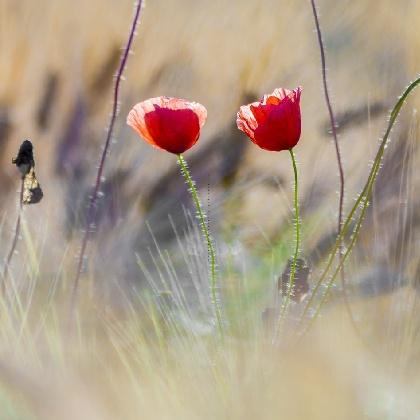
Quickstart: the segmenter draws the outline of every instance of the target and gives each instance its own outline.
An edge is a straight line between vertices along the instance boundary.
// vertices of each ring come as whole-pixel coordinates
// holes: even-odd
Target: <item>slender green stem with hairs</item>
[[[382,161],[389,138],[390,134],[403,105],[409,95],[420,83],[420,77],[411,83],[405,90],[390,113],[389,121],[387,129],[382,139],[369,175],[368,179],[362,191],[357,198],[344,223],[340,234],[337,238],[329,257],[326,265],[304,309],[299,326],[302,325],[320,287],[324,281],[330,270],[335,257],[340,248],[340,245],[344,240],[358,208],[361,206],[361,210],[352,236],[351,241],[326,287],[319,304],[311,320],[311,324],[318,315],[328,296],[330,290],[335,280],[356,242],[369,202],[372,192],[374,184],[381,166]]]
[[[346,252],[342,256],[339,263],[329,281],[317,307],[313,315],[309,320],[303,331],[302,335],[306,332],[313,323],[318,316],[320,312],[322,307],[326,301],[330,290],[336,279],[338,274],[343,267],[345,262],[353,249],[359,234],[363,221],[365,217],[369,201],[367,195],[363,203],[360,215],[357,223],[354,229],[349,246],[348,245]],[[373,189],[369,188],[369,195]],[[373,187],[373,183],[371,186]]]
[[[202,233],[207,245],[207,249],[209,258],[209,262],[210,290],[212,302],[214,308],[218,330],[221,336],[223,335],[222,317],[217,294],[217,289],[216,256],[215,249],[206,221],[206,216],[202,208],[195,184],[190,174],[187,163],[180,153],[178,156],[178,162],[182,174],[186,182],[196,208],[197,215]]]
[[[280,328],[283,321],[286,315],[288,307],[290,303],[291,298],[293,294],[293,289],[295,281],[297,262],[299,254],[300,244],[300,226],[299,203],[298,197],[299,193],[298,186],[298,172],[296,160],[295,155],[293,149],[290,149],[289,152],[291,157],[294,176],[294,209],[295,213],[294,217],[295,239],[295,246],[290,273],[287,290],[287,292],[282,304],[279,317],[274,336],[274,341],[276,341],[280,333]]]
[[[294,217],[295,239],[295,247],[294,252],[288,285],[287,292],[285,299],[282,306],[280,318],[282,319],[285,315],[287,311],[290,300],[293,293],[293,289],[295,281],[297,262],[300,246],[300,218],[299,213],[298,190],[298,173],[295,155],[292,149],[289,150],[292,162],[294,177],[294,210],[295,214]]]

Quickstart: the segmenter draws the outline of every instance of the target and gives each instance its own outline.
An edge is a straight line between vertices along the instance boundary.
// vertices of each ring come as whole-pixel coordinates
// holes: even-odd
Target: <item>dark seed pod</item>
[[[43,197],[43,192],[37,179],[35,173],[35,163],[33,153],[33,146],[30,140],[25,140],[20,147],[17,157],[12,159],[12,163],[17,166],[22,176],[23,181],[22,204],[35,204],[41,201]]]

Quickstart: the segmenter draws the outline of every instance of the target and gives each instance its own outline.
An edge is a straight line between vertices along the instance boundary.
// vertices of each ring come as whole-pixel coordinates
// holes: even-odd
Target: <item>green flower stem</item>
[[[187,184],[196,208],[197,215],[202,233],[207,245],[207,249],[209,258],[209,266],[210,288],[212,303],[214,308],[218,330],[221,336],[223,335],[223,329],[221,312],[219,306],[217,292],[216,265],[216,260],[215,249],[206,221],[206,216],[202,208],[195,184],[191,177],[187,163],[180,153],[178,156],[178,162],[182,174]]]
[[[295,214],[294,218],[295,236],[295,247],[294,252],[286,296],[283,302],[280,313],[279,320],[275,336],[277,340],[279,332],[281,322],[283,321],[288,309],[293,292],[293,288],[295,281],[297,262],[299,254],[300,244],[300,226],[299,203],[298,196],[299,192],[298,187],[298,172],[296,160],[295,155],[293,149],[290,149],[289,152],[291,157],[293,169],[294,177],[294,208]]]
[[[340,234],[337,238],[325,268],[312,293],[306,305],[298,326],[302,325],[314,299],[320,287],[330,270],[336,254],[339,250],[341,244],[344,240],[357,210],[360,206],[361,210],[349,245],[345,253],[340,260],[339,264],[327,285],[324,293],[311,321],[311,324],[318,315],[338,274],[345,262],[356,242],[370,199],[375,181],[381,166],[383,157],[389,138],[390,134],[403,105],[408,96],[420,83],[420,76],[410,84],[399,99],[391,112],[387,129],[382,139],[367,181],[362,191],[359,195],[348,215],[344,223]]]

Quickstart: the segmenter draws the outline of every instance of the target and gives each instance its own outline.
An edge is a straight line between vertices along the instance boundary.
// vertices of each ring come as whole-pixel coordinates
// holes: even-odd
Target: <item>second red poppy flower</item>
[[[291,91],[283,88],[275,89],[273,93],[269,95],[265,95],[261,101],[242,106],[237,115],[237,125],[240,130],[247,134],[250,139],[261,148],[270,151],[275,151],[290,150],[298,143],[301,133],[301,124],[300,99],[302,88],[299,87]]]

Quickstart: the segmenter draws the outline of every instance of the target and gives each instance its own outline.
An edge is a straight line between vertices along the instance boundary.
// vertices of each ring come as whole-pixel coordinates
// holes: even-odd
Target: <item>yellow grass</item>
[[[209,117],[197,150],[233,121],[244,91],[259,96],[279,86],[303,86],[302,104],[303,130],[297,153],[301,175],[302,199],[318,184],[324,193],[320,206],[305,213],[303,248],[310,251],[321,236],[336,225],[338,179],[333,144],[320,130],[327,117],[321,83],[319,54],[309,2],[298,0],[148,0],[123,85],[121,109],[107,170],[136,167],[124,190],[130,198],[127,215],[116,228],[100,234],[102,256],[92,244],[89,270],[83,279],[76,327],[68,324],[68,297],[81,237],[68,240],[64,230],[66,179],[55,174],[56,151],[76,101],[82,96],[89,105],[88,122],[81,146],[90,163],[88,175],[92,182],[111,104],[111,83],[96,96],[90,88],[111,51],[124,45],[132,15],[133,2],[110,0],[0,0],[0,111],[5,107],[11,116],[11,132],[0,152],[0,256],[6,256],[16,215],[18,176],[10,161],[24,137],[34,141],[38,175],[46,196],[40,205],[25,209],[22,236],[13,263],[7,298],[0,301],[0,418],[9,419],[308,419],[415,419],[419,412],[419,330],[418,283],[419,227],[412,222],[404,251],[408,262],[403,271],[409,283],[395,292],[366,298],[354,292],[351,304],[364,338],[363,344],[349,323],[338,289],[315,327],[296,348],[288,343],[275,350],[261,321],[261,310],[270,305],[273,283],[290,249],[291,187],[292,173],[287,155],[266,153],[250,145],[240,168],[236,192],[212,205],[226,210],[226,225],[238,227],[239,256],[230,250],[221,254],[241,262],[222,278],[228,300],[229,332],[223,344],[214,337],[210,320],[186,316],[184,308],[162,314],[157,303],[169,290],[139,291],[139,301],[119,297],[130,292],[122,278],[124,263],[137,260],[129,244],[147,216],[141,204],[143,195],[174,162],[173,157],[148,148],[125,127],[125,113],[133,103],[151,96],[172,95],[199,101],[208,108]],[[319,0],[320,17],[326,44],[330,86],[336,112],[381,101],[390,108],[398,95],[420,69],[420,5],[418,1],[370,0],[356,2]],[[408,139],[410,153],[398,162],[409,169],[409,191],[390,190],[374,200],[374,217],[366,222],[358,249],[347,269],[348,279],[358,278],[377,262],[397,270],[399,263],[394,247],[397,222],[406,205],[418,218],[418,118],[415,110],[420,104],[418,93],[409,102],[394,133],[394,141]],[[364,181],[386,123],[384,114],[354,126],[340,136],[346,172],[347,209]],[[50,127],[43,132],[36,125],[35,117],[49,72],[58,73],[59,87]]]

